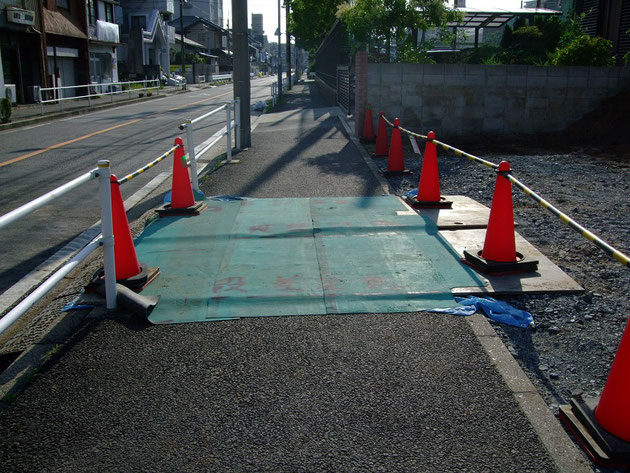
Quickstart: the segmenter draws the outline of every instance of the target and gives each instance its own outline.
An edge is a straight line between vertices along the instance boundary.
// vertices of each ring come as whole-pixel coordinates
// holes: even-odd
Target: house
[[[174,0],[121,0],[122,18],[122,26],[121,41],[126,44],[119,50],[119,68],[121,77],[132,79],[142,77],[160,77],[161,72],[167,73],[170,69],[170,61],[169,52],[170,48],[175,42],[175,29],[168,24],[174,13]]]
[[[174,19],[171,23],[175,28],[177,33],[180,33],[180,24],[183,23],[184,37],[205,46],[204,55],[215,59],[214,63],[217,64],[220,72],[230,72],[232,69],[232,55],[228,45],[228,30],[225,29],[203,17],[195,16],[183,16],[180,22],[179,18]]]
[[[583,14],[582,26],[586,33],[592,36],[600,36],[612,41],[614,53],[620,64],[622,61],[622,57],[630,51],[630,34],[627,33],[630,28],[630,0],[574,0],[573,2],[576,13]]]
[[[45,51],[46,60],[44,64],[45,74],[45,83],[51,87],[65,87],[86,84],[90,81],[88,33],[87,22],[86,0],[46,0],[41,4],[42,20],[43,48],[39,51]],[[63,97],[81,95],[86,92],[78,89],[63,90]]]
[[[4,98],[7,93],[13,103],[33,102],[36,96],[36,87],[42,85],[42,78],[45,77],[44,64],[42,60],[42,37],[41,6],[38,0],[0,0],[0,97]]]
[[[88,37],[90,60],[90,83],[103,83],[118,82],[118,65],[117,48],[120,44],[119,24],[122,20],[122,13],[117,0],[86,0],[87,6]]]

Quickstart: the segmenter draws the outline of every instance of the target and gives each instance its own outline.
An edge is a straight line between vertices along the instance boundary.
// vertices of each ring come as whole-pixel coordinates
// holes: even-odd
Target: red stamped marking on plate
[[[244,292],[248,292],[242,288],[245,284],[244,277],[228,277],[216,281],[213,288],[213,292],[219,294],[223,292],[235,291]]]
[[[270,228],[270,225],[259,225],[255,226],[249,227],[249,232],[252,233],[259,232],[264,233],[268,233]]]
[[[294,287],[294,286],[299,275],[295,275],[291,277],[286,278],[279,276],[275,279],[274,285],[278,290],[283,291],[298,291],[298,288]]]

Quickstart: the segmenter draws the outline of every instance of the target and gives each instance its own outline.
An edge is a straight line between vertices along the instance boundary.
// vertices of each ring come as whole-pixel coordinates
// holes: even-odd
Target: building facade
[[[45,75],[42,42],[41,3],[36,0],[0,0],[0,97],[8,96],[13,103],[22,103],[34,100],[35,87],[42,85],[42,79]]]
[[[88,33],[90,61],[90,83],[103,83],[118,82],[118,59],[117,50],[120,43],[120,30],[119,25],[122,21],[122,10],[114,0],[87,0]]]
[[[173,0],[121,0],[122,16],[122,32],[121,37],[124,45],[121,49],[119,57],[119,66],[121,74],[124,78],[135,79],[141,77],[157,78],[170,71],[170,60],[169,55],[170,47],[175,44],[175,30],[167,24],[172,19],[175,9],[175,4]]]

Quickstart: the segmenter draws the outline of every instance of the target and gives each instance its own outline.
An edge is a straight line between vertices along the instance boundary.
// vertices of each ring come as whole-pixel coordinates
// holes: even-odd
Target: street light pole
[[[282,58],[281,51],[281,5],[280,0],[278,0],[278,96],[281,97],[282,95],[282,63],[281,56]]]
[[[185,76],[185,56],[184,39],[183,16],[183,5],[186,0],[180,0],[180,30],[181,52],[181,72],[185,80],[186,74]],[[185,81],[183,87],[185,90],[186,86]]]
[[[286,45],[287,67],[287,89],[291,90],[292,86],[291,77],[291,38],[288,23],[289,25],[290,5],[290,0],[285,0],[286,10],[286,16],[287,20],[286,23]]]

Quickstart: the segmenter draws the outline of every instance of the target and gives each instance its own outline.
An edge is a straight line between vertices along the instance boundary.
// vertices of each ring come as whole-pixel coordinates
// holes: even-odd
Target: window
[[[134,28],[142,28],[142,29],[146,28],[146,20],[145,16],[132,16],[131,19],[131,27]]]
[[[96,1],[98,0],[87,0],[88,22],[88,24],[92,25],[96,24],[97,18]]]
[[[58,8],[70,9],[69,8],[69,1],[67,0],[57,0],[57,2],[56,3]]]
[[[104,4],[105,14],[105,21],[109,22],[110,23],[114,23],[114,8],[113,4],[107,3]]]

